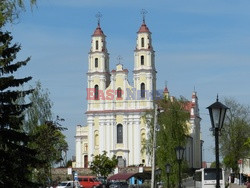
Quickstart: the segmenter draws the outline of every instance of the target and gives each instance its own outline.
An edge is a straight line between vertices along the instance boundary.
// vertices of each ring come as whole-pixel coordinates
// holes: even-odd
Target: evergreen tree
[[[32,169],[37,165],[38,161],[35,157],[36,152],[28,147],[30,140],[30,138],[23,130],[24,111],[32,104],[17,104],[15,101],[21,97],[30,94],[33,90],[31,89],[22,91],[17,88],[32,79],[31,77],[19,78],[15,78],[13,74],[21,67],[26,65],[30,59],[30,57],[23,61],[13,62],[16,58],[17,54],[21,48],[20,45],[15,44],[11,45],[12,37],[9,32],[4,32],[0,29],[0,178],[0,187],[32,187],[36,186],[32,182]]]

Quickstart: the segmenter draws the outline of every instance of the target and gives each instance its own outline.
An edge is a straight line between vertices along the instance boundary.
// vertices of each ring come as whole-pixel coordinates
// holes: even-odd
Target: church
[[[96,28],[91,38],[91,48],[88,57],[87,88],[87,109],[86,114],[87,126],[82,126],[78,125],[76,128],[76,160],[75,167],[80,168],[88,168],[89,162],[91,162],[94,155],[102,154],[105,150],[109,157],[116,155],[121,166],[127,166],[138,165],[151,166],[151,162],[145,151],[142,150],[143,142],[148,136],[148,129],[143,117],[148,110],[152,110],[154,106],[154,100],[156,96],[156,78],[155,53],[152,43],[151,33],[145,22],[145,17],[143,17],[143,21],[138,31],[135,43],[134,58],[133,85],[130,84],[128,78],[128,70],[121,64],[116,65],[116,68],[110,71],[109,64],[109,55],[106,43],[106,37],[101,27],[99,19]],[[185,157],[191,168],[198,168],[201,166],[202,156],[201,148],[202,142],[200,138],[200,121],[198,103],[198,99],[195,91],[192,95],[192,100],[188,103],[187,108],[190,112],[190,138],[187,143]],[[165,88],[164,95],[169,95],[167,88]]]

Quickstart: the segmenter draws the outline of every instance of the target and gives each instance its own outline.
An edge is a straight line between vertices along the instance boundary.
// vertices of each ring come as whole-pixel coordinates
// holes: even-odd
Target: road
[[[193,178],[188,178],[184,180],[183,180],[182,184],[183,182],[183,187],[186,188],[194,188],[194,183]]]

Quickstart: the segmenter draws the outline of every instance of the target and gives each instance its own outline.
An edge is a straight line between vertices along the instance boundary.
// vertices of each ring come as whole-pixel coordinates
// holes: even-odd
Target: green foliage
[[[157,131],[157,138],[156,163],[157,167],[163,169],[162,177],[166,178],[165,165],[168,163],[172,165],[171,170],[171,174],[170,178],[171,184],[175,184],[177,181],[178,168],[178,164],[176,158],[175,148],[180,145],[184,147],[186,143],[186,139],[188,135],[188,130],[187,123],[190,117],[189,112],[185,109],[185,105],[186,101],[180,99],[176,99],[172,101],[168,100],[164,100],[158,101],[158,106],[161,111],[158,115],[158,129],[161,131]],[[148,138],[149,138],[145,143],[144,149],[146,149],[147,155],[151,155],[152,150],[153,132],[153,124],[154,120],[148,117],[153,117],[153,114],[148,113],[145,117],[145,119],[149,119],[147,123],[150,127]],[[181,165],[184,166],[186,165]]]
[[[96,174],[98,176],[102,176],[106,178],[113,171],[116,166],[118,162],[115,155],[110,159],[107,155],[107,152],[105,151],[104,150],[102,156],[101,154],[94,156],[93,157],[93,161],[91,163],[90,168],[94,174]]]
[[[250,110],[248,106],[245,106],[239,103],[233,99],[231,98],[226,98],[225,101],[225,105],[231,109],[227,112],[227,113],[224,124],[222,134],[220,138],[221,152],[224,159],[223,161],[226,166],[227,167],[232,168],[233,171],[237,173],[238,171],[238,161],[239,159],[243,159],[249,157],[250,153],[250,145],[248,144],[249,140],[250,130],[250,118],[249,114]]]
[[[210,168],[216,168],[216,161],[214,161],[213,163],[212,161]],[[220,163],[219,166],[221,169],[223,167],[222,163]]]
[[[51,106],[52,108],[52,103],[50,100],[48,91],[43,89],[40,82],[36,82],[36,86],[33,93],[29,97],[29,99],[32,103],[31,107],[26,111],[25,125],[24,129],[32,137],[32,141],[29,146],[37,151],[36,157],[42,161],[44,161],[44,163],[35,169],[34,177],[33,177],[36,181],[45,186],[47,183],[48,178],[51,178],[50,170],[53,165],[58,163],[62,161],[63,159],[62,155],[68,151],[68,145],[62,132],[62,130],[66,129],[58,125],[58,118],[56,122],[51,121],[52,117]]]
[[[43,185],[46,185],[47,183],[48,178],[51,178],[51,167],[55,164],[59,163],[62,159],[62,154],[63,150],[64,152],[68,150],[68,145],[66,141],[65,140],[65,136],[61,133],[60,128],[57,127],[57,125],[51,122],[47,122],[47,123],[36,127],[34,131],[31,135],[33,136],[33,142],[31,143],[31,147],[37,150],[37,158],[45,162],[45,163],[38,168],[36,170],[36,176],[34,177],[37,181]]]
[[[26,131],[32,133],[36,127],[37,125],[41,125],[45,124],[46,121],[50,121],[52,118],[52,114],[51,110],[52,106],[52,103],[49,97],[49,93],[48,90],[44,90],[41,85],[40,81],[37,81],[35,86],[34,91],[29,97],[29,99],[32,103],[32,107],[28,109],[27,109],[26,113],[25,128]]]
[[[72,160],[68,160],[66,164],[67,169],[68,167],[72,167],[72,163],[73,161]]]
[[[0,29],[0,178],[0,187],[33,187],[37,186],[32,181],[32,169],[41,163],[36,157],[36,150],[30,148],[29,145],[31,138],[23,130],[24,111],[32,104],[17,104],[16,101],[22,96],[32,93],[33,89],[22,91],[15,88],[18,87],[29,81],[31,77],[22,78],[16,79],[13,75],[20,67],[24,66],[29,62],[29,57],[25,60],[14,63],[17,54],[21,48],[18,44],[11,45],[12,37],[9,32],[2,32]]]
[[[26,10],[24,0],[1,0],[0,7],[0,27],[2,27],[5,23],[10,22],[12,23],[15,20],[19,17],[20,13],[21,12]],[[36,4],[36,0],[30,0],[30,5],[31,7],[35,5]]]

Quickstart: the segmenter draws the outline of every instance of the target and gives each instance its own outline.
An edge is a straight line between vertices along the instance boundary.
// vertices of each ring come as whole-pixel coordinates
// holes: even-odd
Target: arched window
[[[145,98],[145,84],[143,83],[141,83],[141,98]]]
[[[141,65],[144,65],[144,56],[142,54],[141,59]]]
[[[99,67],[98,66],[98,58],[95,58],[95,68]]]
[[[96,50],[98,50],[99,46],[98,40],[96,40]]]
[[[98,100],[99,98],[99,87],[100,86],[96,85],[95,84],[94,93],[95,100]]]
[[[117,127],[117,143],[123,143],[123,128],[122,124],[118,124]]]
[[[119,88],[117,90],[117,98],[122,98],[122,90],[123,89]]]
[[[141,41],[141,47],[144,47],[144,38],[142,36]]]

